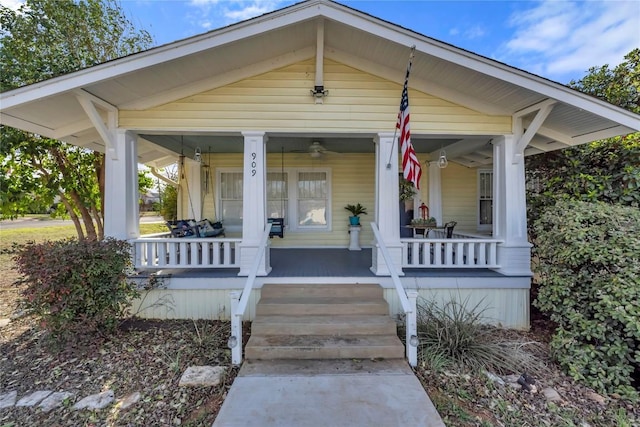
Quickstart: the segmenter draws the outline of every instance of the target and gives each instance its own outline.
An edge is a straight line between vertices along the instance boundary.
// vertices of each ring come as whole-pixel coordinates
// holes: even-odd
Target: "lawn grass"
[[[43,227],[38,227],[14,229],[0,229],[0,255],[11,251],[14,244],[21,245],[31,241],[42,242],[49,240],[53,241],[76,237],[75,227],[71,224],[70,225]],[[162,223],[144,223],[140,225],[140,235],[163,232],[167,231],[166,225]]]

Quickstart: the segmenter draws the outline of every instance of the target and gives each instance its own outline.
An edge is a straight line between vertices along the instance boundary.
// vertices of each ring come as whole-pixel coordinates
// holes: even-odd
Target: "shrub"
[[[637,393],[632,387],[634,375],[640,374],[640,278],[637,273],[640,262],[640,211],[636,208],[575,201],[562,201],[547,210],[534,224],[537,240],[536,254],[541,262],[536,268],[540,278],[538,294],[534,304],[559,325],[551,343],[553,355],[568,374],[601,392],[615,393],[636,399]]]
[[[433,301],[419,300],[417,313],[419,346],[418,356],[423,365],[436,370],[440,367],[459,366],[476,371],[489,370],[500,373],[541,372],[545,369],[543,364],[527,349],[535,347],[537,343],[520,339],[508,339],[509,332],[486,324],[487,319],[483,316],[486,309],[481,307],[481,302],[471,307],[467,298],[461,301],[453,298],[441,305]]]
[[[26,286],[22,291],[24,307],[41,318],[41,326],[50,333],[53,339],[62,340],[76,334],[105,333],[113,332],[128,308],[132,299],[139,295],[134,285],[126,281],[126,271],[130,266],[130,247],[127,242],[113,239],[101,241],[79,241],[71,239],[58,241],[48,241],[38,244],[31,242],[21,247],[15,257],[16,267],[23,277],[15,283]]]

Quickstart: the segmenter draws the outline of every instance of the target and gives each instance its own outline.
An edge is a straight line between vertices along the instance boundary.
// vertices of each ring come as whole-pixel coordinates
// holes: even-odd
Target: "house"
[[[379,283],[392,313],[409,312],[416,293],[430,299],[457,297],[486,305],[490,319],[507,327],[528,328],[531,244],[527,241],[524,156],[638,131],[640,116],[551,81],[436,40],[328,0],[309,0],[250,20],[2,94],[1,123],[106,153],[105,235],[132,241],[138,270],[159,272],[166,289],[154,291],[144,303],[171,300],[172,304],[154,304],[141,313],[150,317],[229,317],[233,310],[251,321],[262,285],[273,283]],[[138,226],[137,163],[156,168],[179,163],[179,217],[222,220],[226,231],[224,238],[140,237]],[[409,201],[399,204],[400,159],[395,126],[411,46],[415,46],[409,89],[412,141],[423,169],[420,191]],[[450,239],[439,229],[429,231],[427,238],[406,233],[406,215],[420,217],[423,202],[438,223],[457,221]],[[344,205],[358,203],[369,209],[361,227],[350,227]],[[284,218],[284,237],[269,237],[269,218]]]

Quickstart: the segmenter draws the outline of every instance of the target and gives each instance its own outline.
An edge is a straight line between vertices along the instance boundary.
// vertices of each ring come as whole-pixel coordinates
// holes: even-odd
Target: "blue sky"
[[[621,62],[625,54],[640,45],[640,1],[593,0],[587,1],[550,0],[534,1],[437,1],[341,0],[340,3],[428,36],[562,83],[582,78],[590,67],[607,64],[614,66]],[[136,26],[150,31],[158,46],[224,26],[296,3],[296,1],[256,0],[120,0],[121,6]],[[14,7],[22,0],[0,0],[3,5]]]

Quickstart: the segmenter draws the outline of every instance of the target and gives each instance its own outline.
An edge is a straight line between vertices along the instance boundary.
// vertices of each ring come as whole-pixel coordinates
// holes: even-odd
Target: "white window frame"
[[[477,180],[477,208],[476,212],[477,218],[477,229],[480,231],[491,231],[493,228],[493,214],[490,220],[491,222],[487,224],[482,224],[480,215],[481,209],[481,202],[485,200],[492,200],[492,212],[495,207],[495,195],[494,193],[495,189],[493,185],[495,175],[493,169],[478,169]],[[483,192],[481,186],[481,177],[483,174],[487,174],[491,176],[491,184],[488,189],[491,191],[491,198],[483,198]]]
[[[267,169],[267,173],[279,173],[283,172],[287,174],[288,202],[287,211],[285,215],[286,225],[286,232],[302,233],[317,232],[328,232],[332,231],[332,191],[331,168],[304,167],[298,168],[292,167],[282,168],[271,168]],[[327,196],[327,204],[325,213],[327,225],[300,226],[298,223],[298,197],[297,193],[298,175],[301,172],[321,172],[326,174]],[[242,173],[242,168],[216,168],[216,209],[221,209],[222,204],[221,197],[221,175],[224,173]],[[234,226],[228,228],[225,226],[230,231],[241,231],[242,227]],[[216,212],[219,218],[218,212]]]

